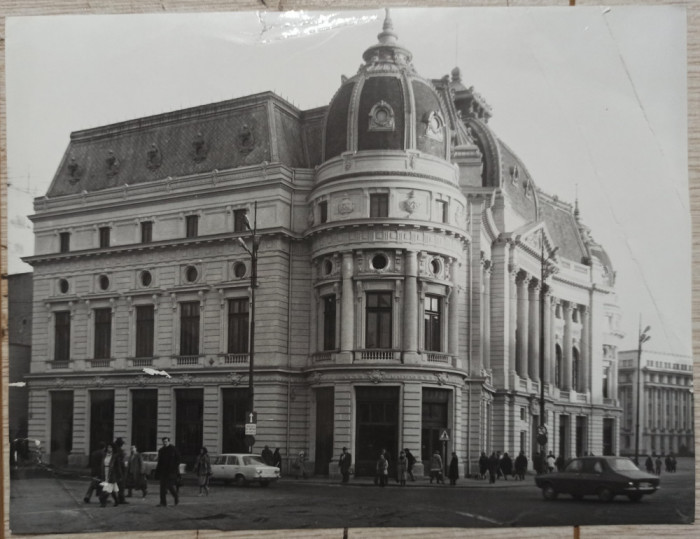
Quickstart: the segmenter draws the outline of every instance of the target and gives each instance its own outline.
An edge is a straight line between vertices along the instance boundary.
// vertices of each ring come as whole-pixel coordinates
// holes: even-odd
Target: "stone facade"
[[[463,87],[458,69],[442,79],[426,80],[414,71],[409,50],[399,46],[388,16],[377,44],[366,50],[360,71],[344,81],[328,107],[301,112],[272,92],[75,133],[47,196],[36,200],[34,274],[34,313],[29,435],[51,444],[51,462],[83,464],[96,442],[118,436],[152,451],[161,436],[169,435],[189,460],[203,444],[212,452],[242,451],[248,382],[252,260],[238,240],[252,241],[243,214],[255,227],[259,243],[255,300],[255,407],[259,417],[255,447],[280,447],[286,461],[305,450],[314,473],[332,475],[343,445],[353,453],[356,474],[372,474],[379,449],[386,449],[394,463],[400,448],[408,447],[418,459],[417,473],[434,450],[458,454],[463,472],[474,474],[480,451],[536,452],[540,384],[544,384],[550,449],[565,455],[616,453],[620,411],[614,393],[605,393],[600,373],[616,371],[619,315],[610,260],[580,220],[578,209],[538,190],[524,165],[488,126],[490,107],[472,88]]]

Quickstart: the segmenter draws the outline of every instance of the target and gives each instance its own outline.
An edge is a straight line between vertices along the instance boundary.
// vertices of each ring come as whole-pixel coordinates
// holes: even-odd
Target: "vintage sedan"
[[[570,494],[575,500],[587,495],[596,495],[601,501],[610,502],[617,495],[624,495],[634,502],[640,501],[644,495],[653,494],[659,487],[660,480],[657,476],[641,471],[629,458],[609,456],[601,457],[592,456],[577,458],[570,461],[562,472],[558,472],[539,475],[535,477],[536,485],[542,489],[542,493],[545,500],[554,500],[558,494]]]
[[[232,482],[239,486],[244,486],[250,483],[258,483],[261,487],[266,487],[280,478],[280,468],[266,464],[259,455],[238,453],[236,454],[227,454],[211,455],[210,460],[212,475],[211,480],[221,480],[228,484]]]

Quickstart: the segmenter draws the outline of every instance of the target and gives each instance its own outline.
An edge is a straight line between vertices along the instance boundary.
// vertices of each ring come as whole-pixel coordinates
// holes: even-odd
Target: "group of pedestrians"
[[[408,479],[415,481],[413,470],[416,460],[409,449],[405,448],[400,451],[397,461],[396,472],[396,481],[401,486],[405,486]],[[376,462],[374,484],[383,487],[389,483],[389,477],[390,457],[386,449],[382,449]],[[344,446],[343,451],[339,459],[339,465],[343,478],[342,482],[347,484],[349,476],[349,467],[352,461],[352,458]]]
[[[89,460],[91,475],[90,483],[83,499],[84,503],[90,503],[93,493],[96,493],[101,506],[106,507],[108,501],[111,496],[115,506],[122,504],[129,504],[125,497],[131,497],[134,490],[141,490],[144,498],[147,494],[147,480],[143,466],[143,460],[136,446],[132,445],[128,459],[123,449],[124,443],[123,438],[117,438],[112,442],[108,443],[100,442],[97,449],[91,453]]]
[[[671,452],[666,456],[662,462],[663,453],[660,455],[653,454],[647,457],[645,464],[646,472],[660,476],[662,471],[662,464],[665,464],[666,472],[675,472],[677,463],[675,455]]]

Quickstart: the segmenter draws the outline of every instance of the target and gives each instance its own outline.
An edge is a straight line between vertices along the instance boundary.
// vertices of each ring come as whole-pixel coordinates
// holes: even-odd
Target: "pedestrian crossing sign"
[[[440,430],[439,441],[449,441],[449,429],[442,429]]]

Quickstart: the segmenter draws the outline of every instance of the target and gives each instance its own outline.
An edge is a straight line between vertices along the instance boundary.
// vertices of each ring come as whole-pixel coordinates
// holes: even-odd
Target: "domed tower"
[[[369,447],[386,447],[395,463],[399,441],[409,439],[416,449],[421,439],[421,402],[436,400],[445,417],[454,417],[456,400],[463,384],[464,366],[458,350],[458,331],[466,282],[465,251],[470,241],[465,231],[466,200],[459,187],[459,168],[450,161],[458,118],[447,99],[433,83],[417,74],[411,62],[412,54],[398,43],[388,11],[378,42],[363,53],[364,62],[354,77],[344,77],[326,112],[322,164],[317,168],[309,201],[308,237],[312,260],[311,365],[319,385],[332,383],[335,389],[335,417],[349,420],[343,428],[351,429],[353,412],[382,402],[382,410],[395,410],[395,418],[373,434],[381,439],[364,438],[370,428],[358,414],[355,432],[346,433],[355,445],[358,473],[362,474],[364,464],[372,468],[377,456]],[[347,406],[347,410],[338,402],[338,392],[347,394]],[[461,428],[454,422],[439,427]],[[342,430],[336,419],[335,432]]]

